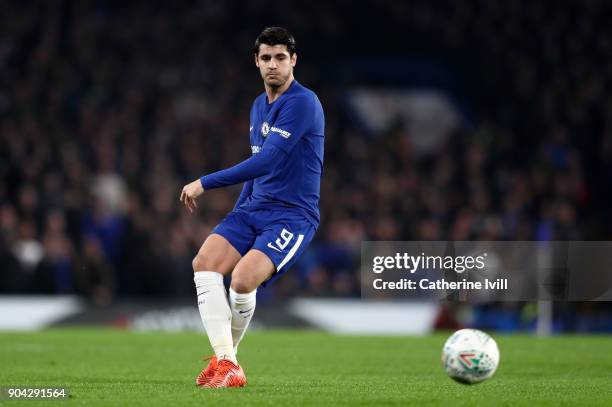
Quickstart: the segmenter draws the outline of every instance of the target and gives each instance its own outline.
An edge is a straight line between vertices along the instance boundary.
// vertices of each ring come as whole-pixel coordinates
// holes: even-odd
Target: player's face
[[[275,45],[271,46],[266,44],[261,44],[259,48],[259,54],[255,56],[255,61],[256,65],[260,70],[261,75],[266,85],[272,87],[282,87],[292,75],[293,68],[295,65],[297,57],[295,53],[291,57],[288,51],[286,45]]]

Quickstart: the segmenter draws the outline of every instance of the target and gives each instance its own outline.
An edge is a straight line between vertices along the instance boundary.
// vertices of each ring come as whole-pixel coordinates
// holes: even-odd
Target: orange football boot
[[[205,369],[203,369],[196,379],[196,386],[204,386],[210,382],[215,375],[215,373],[218,367],[217,359],[215,355],[203,358],[210,361],[208,365]]]
[[[206,384],[202,387],[212,388],[235,387],[244,387],[247,383],[247,379],[241,366],[235,364],[231,361],[226,359],[221,359],[218,363],[214,377]]]

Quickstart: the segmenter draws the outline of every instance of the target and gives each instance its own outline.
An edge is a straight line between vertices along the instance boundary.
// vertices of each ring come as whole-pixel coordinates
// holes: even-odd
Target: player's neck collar
[[[279,94],[274,101],[270,102],[269,101],[269,96],[266,90],[266,93],[265,91],[266,97],[266,103],[267,105],[271,105],[277,102],[282,96],[286,94],[298,83],[294,76],[291,81],[290,85],[288,86],[286,90]]]

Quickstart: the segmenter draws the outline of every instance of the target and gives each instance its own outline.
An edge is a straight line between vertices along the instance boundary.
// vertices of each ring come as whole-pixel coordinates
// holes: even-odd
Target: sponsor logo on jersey
[[[291,135],[291,133],[284,130],[276,127],[272,127],[270,130],[274,132],[276,132],[280,134],[283,138],[288,139]]]
[[[262,132],[263,137],[266,137],[268,134],[270,130],[270,127],[268,123],[266,122],[265,121],[262,125],[261,130],[261,134]]]

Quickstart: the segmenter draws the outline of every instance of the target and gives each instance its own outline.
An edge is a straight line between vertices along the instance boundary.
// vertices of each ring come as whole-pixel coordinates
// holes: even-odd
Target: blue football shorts
[[[250,249],[256,249],[266,254],[276,267],[276,271],[272,277],[262,284],[264,286],[275,280],[292,266],[310,243],[316,231],[316,227],[299,213],[284,211],[262,209],[247,211],[238,209],[231,212],[211,232],[223,236],[243,257]]]

